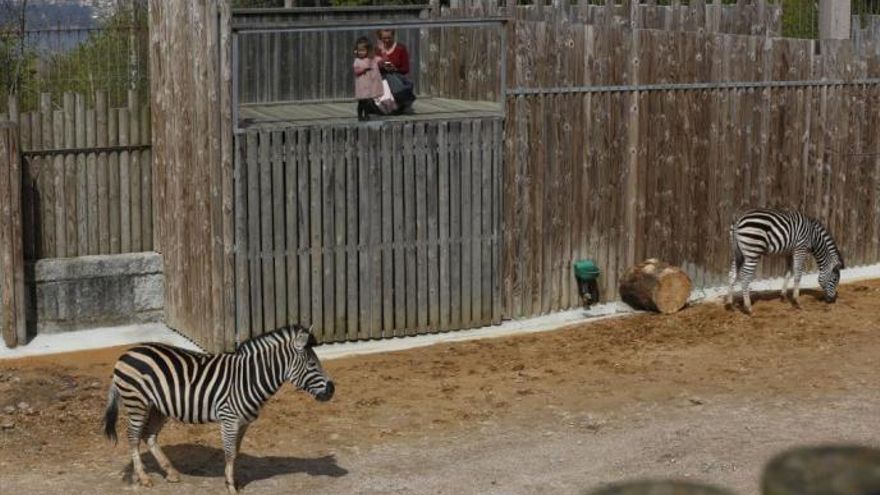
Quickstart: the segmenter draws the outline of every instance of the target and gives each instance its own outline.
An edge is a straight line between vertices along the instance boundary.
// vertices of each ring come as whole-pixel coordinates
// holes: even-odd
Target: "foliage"
[[[815,39],[818,38],[818,0],[782,0],[782,7],[783,11],[782,20],[782,35],[785,37]]]
[[[23,68],[19,82],[8,76],[0,80],[0,91],[4,101],[7,94],[16,94],[19,100],[19,108],[23,111],[37,109],[41,92],[49,92],[57,99],[64,92],[79,92],[92,99],[96,90],[106,90],[111,106],[124,106],[129,88],[137,90],[142,99],[148,97],[148,38],[146,10],[121,9],[104,18],[97,29],[28,30],[23,38],[14,32],[0,40],[0,62],[5,66],[20,63]],[[23,55],[15,49],[24,43]]]

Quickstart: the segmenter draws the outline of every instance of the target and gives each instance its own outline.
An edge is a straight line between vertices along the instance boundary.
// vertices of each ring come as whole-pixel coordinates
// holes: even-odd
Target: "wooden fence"
[[[849,267],[880,260],[880,86],[875,82],[851,82],[880,76],[880,58],[875,54],[856,55],[849,41],[822,42],[819,56],[815,41],[745,36],[601,27],[568,22],[550,23],[519,21],[516,26],[516,74],[508,97],[504,193],[504,253],[502,265],[505,317],[533,315],[578,305],[570,263],[577,258],[595,258],[602,269],[602,298],[616,299],[617,276],[636,260],[656,256],[684,266],[700,288],[725,283],[729,264],[728,227],[736,211],[757,205],[799,208],[827,223],[840,244]],[[763,275],[783,273],[781,261],[764,263]],[[745,81],[755,81],[753,88],[729,83]],[[685,83],[709,83],[701,86],[661,86]],[[561,54],[555,58],[538,56],[548,52]],[[786,86],[785,81],[807,81]]]
[[[0,332],[6,345],[12,347],[27,342],[24,278],[25,273],[23,252],[21,202],[21,165],[18,144],[18,129],[12,121],[0,120],[0,195],[3,199],[0,203]]]
[[[751,206],[788,206],[802,209],[826,222],[837,237],[849,266],[880,260],[880,85],[865,79],[880,74],[877,46],[774,38],[766,17],[749,17],[747,34],[724,34],[722,24],[695,15],[710,11],[703,2],[689,2],[687,9],[704,22],[679,23],[674,30],[634,29],[647,10],[631,7],[629,16],[573,16],[567,3],[533,5],[508,28],[506,120],[490,119],[494,131],[480,140],[481,165],[484,143],[504,143],[503,168],[498,154],[491,150],[491,177],[501,181],[491,188],[492,228],[456,234],[475,213],[465,214],[464,197],[473,199],[475,138],[465,136],[469,125],[440,121],[253,129],[235,136],[231,119],[231,11],[221,0],[150,1],[157,202],[162,206],[157,224],[164,247],[168,322],[211,350],[230,349],[235,342],[287,322],[313,323],[323,341],[387,336],[479,325],[483,322],[534,315],[579,305],[571,265],[573,259],[592,258],[600,264],[603,299],[616,299],[617,275],[641,257],[657,256],[685,266],[699,288],[723,282],[728,268],[728,227],[736,210]],[[462,85],[482,59],[474,56],[456,64],[447,86]],[[460,38],[438,42],[437,53],[449,55]],[[471,194],[454,196],[464,182],[469,162]],[[470,243],[470,271],[464,268],[465,243]],[[480,280],[479,311],[475,311],[475,281]],[[763,273],[775,273],[782,265],[772,261]]]
[[[499,262],[500,194],[503,124],[500,117],[446,121],[388,122],[378,126],[349,125],[284,128],[253,131],[237,136],[235,199],[237,331],[241,340],[288,323],[312,325],[321,342],[396,336],[478,326],[501,321]]]
[[[550,21],[556,19],[563,19],[601,27],[626,27],[640,29],[656,29],[668,31],[689,31],[749,35],[781,36],[782,31],[782,3],[763,0],[741,0],[734,3],[726,3],[719,0],[694,0],[690,1],[670,0],[645,0],[638,2],[622,0],[557,0],[550,2],[538,0],[531,2],[515,2],[514,19],[528,21]],[[490,0],[450,0],[450,6],[440,9],[440,15],[451,17],[479,15],[494,15],[506,13],[510,2]]]
[[[108,108],[105,92],[96,92],[94,108],[88,108],[84,94],[65,93],[61,101],[52,101],[50,94],[42,94],[40,110],[20,113],[14,110],[12,117],[19,125],[23,163],[23,184],[25,255],[28,260],[47,258],[146,251],[154,249],[149,106],[140,104],[137,94],[130,92],[128,108]],[[10,108],[14,109],[18,106],[11,101]]]

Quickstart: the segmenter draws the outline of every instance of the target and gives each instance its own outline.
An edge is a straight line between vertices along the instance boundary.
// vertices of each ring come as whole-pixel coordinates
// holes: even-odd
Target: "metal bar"
[[[539,88],[512,88],[507,91],[507,95],[511,96],[524,95],[594,93],[649,91],[707,90],[802,87],[818,87],[872,85],[880,84],[880,78],[869,78],[867,79],[841,80],[807,80],[785,81],[750,81],[695,83],[675,83],[623,85],[586,86]]]
[[[234,128],[233,133],[238,135],[257,130],[273,130],[291,128],[309,127],[318,124],[345,124],[354,119],[354,117],[323,117],[319,118],[300,119],[280,118],[253,120],[246,118]],[[505,110],[503,104],[499,110],[486,110],[468,111],[471,113],[463,113],[459,111],[431,112],[419,113],[412,115],[384,115],[374,121],[375,125],[393,122],[420,122],[447,119],[453,114],[457,115],[459,119],[488,118],[504,118]]]
[[[232,8],[232,16],[292,15],[303,14],[328,13],[331,14],[341,13],[361,13],[415,11],[430,10],[434,7],[429,4],[416,4],[412,5],[394,5],[360,6],[320,7],[263,8]]]
[[[151,148],[151,144],[140,144],[136,145],[119,146],[97,147],[75,148],[42,149],[36,150],[20,151],[23,156],[49,156],[63,154],[110,153],[128,151],[137,151],[146,150]]]
[[[396,30],[411,28],[452,27],[493,27],[502,26],[510,19],[506,17],[475,17],[473,18],[445,18],[429,19],[366,21],[361,20],[345,21],[334,21],[326,23],[317,23],[312,21],[307,24],[299,24],[286,22],[278,23],[232,23],[233,33],[248,34],[315,32],[354,31],[376,29],[391,26]]]

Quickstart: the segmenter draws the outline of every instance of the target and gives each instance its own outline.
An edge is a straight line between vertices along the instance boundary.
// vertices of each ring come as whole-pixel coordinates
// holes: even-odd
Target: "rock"
[[[92,382],[86,386],[86,389],[91,390],[99,389],[101,386],[99,382],[95,381],[93,382]]]
[[[5,430],[9,430],[14,429],[15,425],[12,421],[7,421],[0,424],[0,429]]]
[[[26,402],[22,401],[17,404],[17,408],[20,410],[24,411],[30,409],[30,407]]]
[[[6,406],[4,409],[5,414],[10,415],[15,413],[16,409],[14,406]]]
[[[833,495],[870,494],[880,493],[880,450],[859,446],[821,446],[799,448],[779,454],[766,465],[762,478],[763,494],[768,495]]]

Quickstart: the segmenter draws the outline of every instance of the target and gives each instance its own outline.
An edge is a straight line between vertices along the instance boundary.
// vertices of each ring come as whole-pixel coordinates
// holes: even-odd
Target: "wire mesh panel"
[[[23,4],[24,11],[0,12],[0,65],[4,70],[0,72],[0,108],[4,108],[10,95],[16,95],[21,111],[38,109],[40,94],[47,93],[58,99],[67,91],[91,95],[100,90],[106,92],[111,106],[122,106],[126,104],[128,91],[133,89],[145,99],[149,94],[149,71],[148,32],[145,3],[136,1],[122,2],[112,10],[99,10],[97,1],[93,7],[77,4],[78,9],[71,11],[72,5],[47,6],[40,4]]]

